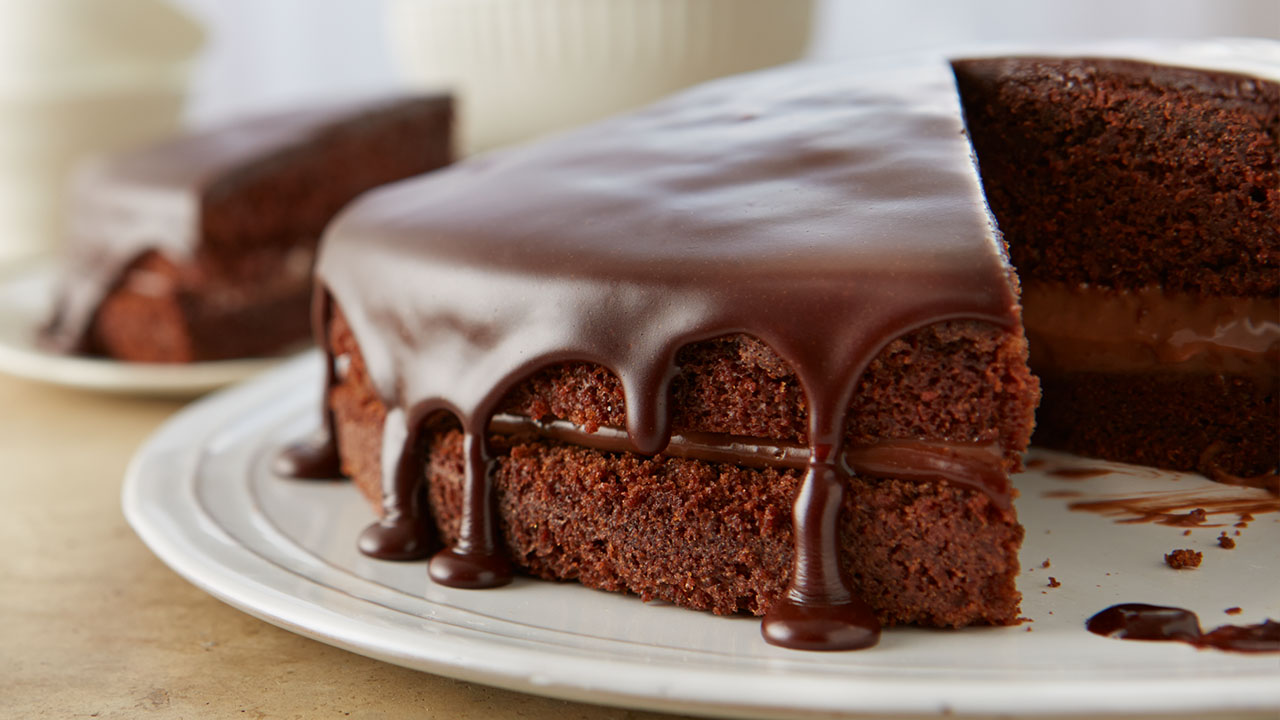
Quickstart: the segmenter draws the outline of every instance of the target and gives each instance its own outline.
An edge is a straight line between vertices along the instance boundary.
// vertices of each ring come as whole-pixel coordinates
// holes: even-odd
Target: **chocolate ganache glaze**
[[[80,168],[71,189],[64,274],[54,314],[41,333],[41,342],[60,352],[82,352],[99,303],[118,284],[128,266],[149,250],[177,260],[190,261],[202,252],[217,251],[219,241],[248,246],[283,238],[255,237],[251,231],[228,237],[212,237],[206,232],[205,203],[223,196],[243,182],[250,182],[313,145],[341,133],[358,130],[372,118],[406,116],[434,107],[448,107],[449,97],[439,96],[370,98],[263,115],[180,136],[116,156],[93,161]],[[291,229],[266,226],[267,232]]]
[[[351,325],[375,388],[388,408],[383,434],[384,517],[359,540],[362,551],[380,557],[422,557],[428,549],[425,510],[418,506],[424,467],[415,441],[425,420],[441,411],[456,416],[465,434],[465,498],[459,540],[432,557],[428,572],[437,582],[460,587],[490,587],[508,582],[511,567],[498,548],[486,434],[497,403],[513,385],[547,364],[573,360],[598,363],[617,374],[626,393],[626,440],[636,453],[659,454],[670,442],[667,401],[677,352],[685,344],[733,333],[751,333],[794,367],[808,402],[807,471],[794,505],[795,549],[792,583],[764,618],[766,640],[795,649],[848,649],[870,646],[878,640],[879,622],[842,576],[837,556],[836,522],[846,476],[842,431],[846,410],[865,366],[888,341],[928,324],[959,318],[984,320],[1019,333],[1013,277],[981,193],[949,65],[939,61],[855,71],[846,66],[788,68],[709,84],[645,110],[532,145],[480,158],[368,194],[345,212],[327,233],[318,266],[318,281]],[[331,443],[298,447],[282,464],[296,475],[334,455]]]

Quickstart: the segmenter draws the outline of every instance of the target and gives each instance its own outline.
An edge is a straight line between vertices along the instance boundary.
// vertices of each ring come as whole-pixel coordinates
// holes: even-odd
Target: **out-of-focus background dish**
[[[678,89],[713,78],[800,59],[807,47],[812,23],[812,0],[566,0],[392,0],[388,5],[387,26],[398,63],[410,81],[420,85],[453,87],[461,95],[461,146],[467,150],[482,150],[596,119],[658,99]]]
[[[195,20],[162,0],[0,0],[0,262],[39,252],[55,242],[62,229],[60,203],[66,179],[74,164],[86,155],[118,150],[172,133],[179,127],[190,64],[200,47],[203,32]]]
[[[70,388],[134,396],[187,399],[244,380],[278,364],[281,358],[247,358],[194,363],[128,363],[102,358],[55,353],[39,346],[33,337],[32,328],[40,325],[49,315],[57,272],[56,261],[49,257],[36,257],[0,266],[0,372],[17,377],[42,381]]]
[[[800,57],[845,58],[987,42],[1034,46],[1038,43],[1130,37],[1200,37],[1241,35],[1280,38],[1280,4],[1271,0],[1097,0],[1034,3],[1006,0],[879,2],[865,0],[440,0],[0,0],[0,263],[57,246],[60,203],[67,173],[77,157],[120,149],[168,133],[182,120],[194,127],[300,103],[419,85],[451,85],[464,93],[462,131],[468,149],[484,149],[566,127],[643,102],[699,80]]]

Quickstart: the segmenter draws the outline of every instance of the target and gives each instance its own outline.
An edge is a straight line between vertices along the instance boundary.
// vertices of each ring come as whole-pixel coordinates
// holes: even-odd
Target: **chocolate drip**
[[[1185,609],[1136,603],[1127,603],[1112,606],[1096,614],[1087,621],[1086,628],[1096,634],[1132,640],[1165,641],[1178,641],[1200,647],[1239,652],[1280,652],[1280,623],[1268,620],[1260,624],[1247,626],[1223,625],[1207,633],[1202,632],[1197,614]]]
[[[809,467],[794,505],[793,518],[796,546],[792,580],[786,592],[767,612],[762,623],[762,633],[767,642],[784,647],[807,650],[848,650],[865,648],[877,644],[880,633],[880,624],[871,608],[861,599],[852,594],[840,568],[837,540],[839,510],[844,490],[844,478],[831,460],[831,445],[817,445],[813,449]]]
[[[432,533],[423,510],[420,478],[423,471],[422,458],[417,444],[409,440],[413,437],[403,408],[394,407],[389,409],[384,422],[381,461],[383,497],[383,516],[363,531],[358,542],[359,549],[368,556],[390,560],[414,560],[427,557],[433,548]]]
[[[821,358],[806,358],[798,373],[809,404],[810,464],[792,509],[795,549],[791,581],[783,596],[767,611],[762,624],[762,635],[771,644],[797,649],[848,650],[870,647],[878,642],[880,625],[871,608],[852,593],[839,563],[838,516],[846,486],[845,471],[836,462],[843,450],[843,424],[856,380],[872,356],[870,348],[857,355],[861,366],[851,368],[854,378],[842,386],[831,387],[828,376],[814,372],[822,367]]]
[[[482,445],[493,411],[511,388],[540,367],[567,360],[597,363],[617,375],[625,391],[628,449],[650,455],[670,446],[668,395],[678,350],[688,344],[735,333],[752,333],[794,368],[809,406],[806,474],[795,504],[795,564],[792,584],[770,611],[763,630],[770,643],[814,649],[867,647],[879,636],[875,617],[841,574],[836,539],[838,513],[848,480],[841,444],[846,411],[866,365],[891,340],[929,324],[956,319],[981,320],[1017,332],[1017,311],[1007,264],[980,191],[949,66],[941,60],[862,74],[846,66],[791,68],[713,83],[649,109],[535,145],[491,155],[365,195],[330,228],[319,262],[318,277],[348,319],[373,384],[390,412],[384,438],[386,513],[382,526],[426,527],[419,498],[423,474],[414,432],[401,432],[402,420],[446,407],[463,426],[467,450],[461,539],[431,560],[430,573],[437,581],[465,587],[498,585],[509,576],[493,514],[492,458]],[[891,472],[929,469],[937,454],[906,452],[869,458]]]
[[[464,433],[465,474],[464,479],[464,496],[457,544],[450,548],[446,548],[432,557],[429,567],[430,577],[437,582],[454,587],[474,589],[496,587],[510,583],[512,576],[510,563],[499,548],[496,523],[493,510],[492,457],[486,446],[484,427]]]
[[[1086,623],[1086,629],[1096,634],[1136,640],[1176,640],[1187,641],[1200,637],[1201,633],[1198,617],[1190,611],[1178,608],[1136,603],[1127,603],[1112,606],[1092,616]]]
[[[278,475],[300,479],[334,479],[342,476],[341,459],[336,440],[333,416],[328,404],[328,396],[336,381],[336,359],[327,351],[324,360],[324,380],[320,411],[322,420],[322,426],[305,439],[287,447],[274,459],[273,470]],[[327,293],[317,287],[313,290],[312,315],[312,332],[317,345],[321,347],[327,347],[324,337],[331,314],[331,301]]]
[[[342,476],[340,457],[330,429],[325,426],[303,440],[289,446],[277,456],[273,464],[273,470],[277,475],[301,479],[336,479]]]

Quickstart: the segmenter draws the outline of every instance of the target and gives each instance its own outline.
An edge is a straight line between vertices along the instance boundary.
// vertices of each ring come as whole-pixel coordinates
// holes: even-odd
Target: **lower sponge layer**
[[[1196,471],[1218,480],[1223,473],[1236,476],[1251,476],[1276,472],[1280,449],[1280,398],[1275,382],[1264,388],[1252,379],[1228,375],[1169,373],[1136,374],[1076,373],[1066,376],[1042,376],[1043,402],[1037,417],[1035,443],[1086,455],[1177,470]]]
[[[527,440],[507,448],[493,477],[502,530],[510,556],[527,572],[547,579],[576,580],[592,588],[626,592],[722,614],[741,612],[763,614],[787,587],[791,574],[792,546],[791,506],[801,480],[800,471],[738,466],[659,456],[651,458]],[[855,479],[847,489],[842,515],[841,559],[855,589],[887,624],[946,626],[1012,623],[1017,615],[1019,598],[1015,583],[1022,530],[1011,512],[999,509],[982,493],[938,483]],[[430,505],[444,543],[456,540],[462,496],[462,434],[456,430],[437,434],[430,445],[428,473]]]

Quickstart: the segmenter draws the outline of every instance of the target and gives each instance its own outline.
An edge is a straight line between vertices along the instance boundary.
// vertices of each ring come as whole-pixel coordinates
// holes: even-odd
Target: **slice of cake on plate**
[[[59,350],[141,362],[192,362],[274,354],[297,346],[308,338],[314,252],[323,228],[342,207],[367,189],[445,166],[449,161],[452,108],[449,97],[438,95],[372,99],[253,117],[179,137],[86,165],[77,177],[70,200],[65,269],[53,317],[45,333],[45,343]]]

